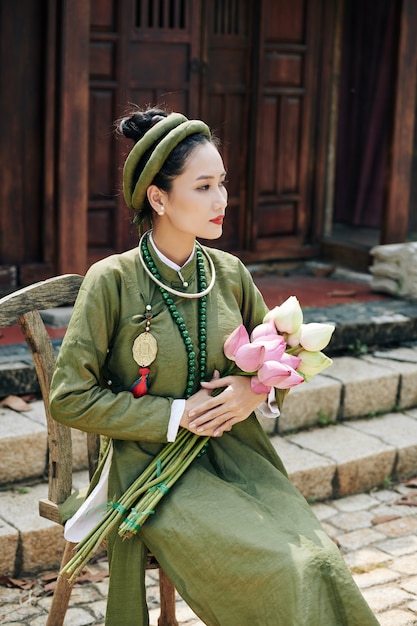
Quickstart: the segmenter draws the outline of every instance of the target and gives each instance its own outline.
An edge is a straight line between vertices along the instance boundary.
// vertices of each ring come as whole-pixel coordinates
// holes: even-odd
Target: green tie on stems
[[[108,509],[103,517],[95,526],[76,546],[76,553],[62,569],[60,574],[67,574],[71,583],[73,582],[109,534],[119,525],[118,533],[124,539],[132,537],[140,528],[149,516],[154,513],[154,508],[162,498],[181,476],[196,457],[202,452],[210,437],[201,437],[181,428],[175,442],[167,444],[141,474],[124,493],[118,501],[108,503]]]

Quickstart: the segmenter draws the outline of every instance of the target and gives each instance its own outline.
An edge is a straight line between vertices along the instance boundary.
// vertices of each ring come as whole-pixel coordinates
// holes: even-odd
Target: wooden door
[[[90,157],[89,216],[89,258],[90,262],[116,251],[121,251],[137,244],[137,228],[131,225],[131,211],[125,207],[121,191],[122,187],[121,169],[132,144],[111,133],[113,122],[129,109],[129,103],[144,107],[155,104],[196,117],[198,113],[200,35],[200,1],[168,0],[157,2],[138,0],[120,3],[115,0],[91,0],[90,109]]]
[[[130,145],[111,132],[113,121],[124,113],[127,103],[134,103],[142,107],[157,104],[205,120],[222,140],[222,152],[228,172],[229,206],[223,237],[215,244],[238,254],[245,260],[306,256],[312,253],[308,240],[313,208],[313,167],[312,160],[315,102],[314,71],[317,67],[321,20],[321,0],[264,0],[254,3],[249,0],[157,0],[131,0],[121,3],[111,0],[91,0],[90,111],[89,262],[108,254],[134,246],[138,237],[121,195],[121,169]]]
[[[0,156],[1,164],[0,205],[0,291],[7,290],[20,284],[27,284],[33,280],[53,274],[53,242],[50,237],[52,214],[48,212],[44,200],[46,137],[43,115],[45,102],[45,59],[47,59],[46,12],[43,6],[41,11],[36,0],[23,0],[19,3],[0,0],[0,85],[2,113],[0,123]]]
[[[214,2],[206,2],[204,6],[200,78],[201,82],[199,114],[210,126],[221,141],[221,151],[227,171],[228,205],[223,235],[214,245],[236,252],[244,250],[248,199],[248,154],[251,144],[251,125],[250,114],[253,89],[252,64],[255,34],[254,11],[255,3],[245,0],[218,0]]]
[[[0,86],[2,110],[0,136],[1,183],[0,188],[0,281],[6,289],[45,279],[59,272],[83,272],[86,268],[85,216],[86,212],[85,178],[86,150],[84,117],[87,106],[84,96],[87,92],[86,62],[88,35],[88,4],[81,0],[73,0],[59,8],[56,1],[23,0],[17,3],[9,0],[0,0]]]
[[[251,215],[248,233],[247,247],[254,252],[255,258],[275,257],[279,258],[308,256],[314,252],[309,243],[314,206],[313,183],[317,176],[318,171],[313,152],[318,112],[316,104],[320,93],[320,53],[322,9],[322,0],[264,0],[260,5],[260,29],[257,65],[256,108],[252,113],[252,119],[256,120],[256,137],[254,138],[250,174],[253,178],[253,194],[249,208]],[[320,117],[320,122],[323,126],[327,119]]]
[[[90,65],[90,118],[88,240],[90,262],[116,251],[134,246],[137,238],[136,229],[130,225],[131,212],[125,207],[121,194],[121,168],[131,145],[110,131],[113,121],[124,113],[128,102],[144,107],[153,103],[205,120],[222,140],[222,150],[226,164],[230,163],[229,210],[224,235],[219,245],[232,250],[242,249],[244,241],[247,188],[246,137],[242,135],[242,128],[247,128],[250,93],[251,43],[251,2],[247,0],[238,3],[233,0],[219,0],[214,3],[201,0],[165,0],[158,2],[136,0],[119,4],[115,1],[91,0]]]

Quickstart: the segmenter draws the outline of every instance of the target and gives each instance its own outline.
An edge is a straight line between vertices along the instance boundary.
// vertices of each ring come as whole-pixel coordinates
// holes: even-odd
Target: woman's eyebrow
[[[200,174],[196,179],[196,180],[209,179],[213,179],[216,177],[213,175]],[[222,176],[226,176],[227,172],[225,171],[224,171],[219,175]]]

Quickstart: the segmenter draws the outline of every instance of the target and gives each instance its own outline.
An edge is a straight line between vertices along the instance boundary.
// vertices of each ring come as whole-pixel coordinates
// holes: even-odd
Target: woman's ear
[[[155,185],[150,185],[147,190],[147,197],[150,204],[154,211],[159,215],[163,215],[164,211],[164,192]]]

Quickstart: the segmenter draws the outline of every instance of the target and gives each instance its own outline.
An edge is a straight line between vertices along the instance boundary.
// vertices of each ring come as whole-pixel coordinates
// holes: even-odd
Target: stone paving
[[[312,503],[313,510],[330,536],[336,541],[358,585],[382,626],[402,626],[417,625],[417,480],[411,480],[343,498]],[[0,625],[5,626],[44,626],[51,599],[47,585],[57,574],[53,571],[50,576],[43,574],[36,578],[17,579],[14,584],[27,585],[26,589],[5,586],[6,578],[0,586]],[[104,557],[86,568],[83,582],[78,583],[74,588],[64,626],[104,625],[108,579],[107,561]],[[151,570],[147,575],[148,604],[150,611],[150,625],[156,626],[159,613],[158,571]],[[181,626],[199,626],[203,624],[181,598],[177,597],[177,618]]]

